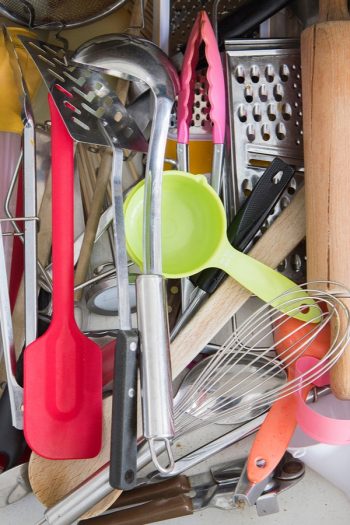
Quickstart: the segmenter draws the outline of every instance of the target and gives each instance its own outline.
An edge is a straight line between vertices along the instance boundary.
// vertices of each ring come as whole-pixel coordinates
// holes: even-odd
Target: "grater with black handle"
[[[231,138],[231,168],[233,181],[235,208],[239,208],[273,158],[279,157],[296,170],[287,189],[265,222],[260,235],[265,231],[282,210],[288,205],[292,197],[303,183],[303,155],[301,77],[299,39],[274,39],[242,40],[238,39],[226,42],[226,60]],[[287,260],[281,262],[279,269],[299,283],[305,281],[305,252],[303,246],[299,246]]]

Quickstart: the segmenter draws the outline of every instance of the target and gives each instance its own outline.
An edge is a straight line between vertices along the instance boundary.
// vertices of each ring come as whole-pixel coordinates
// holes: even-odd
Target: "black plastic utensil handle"
[[[289,183],[294,173],[294,169],[277,157],[261,176],[248,198],[239,210],[227,230],[227,234],[230,244],[243,253],[262,225],[284,191]],[[214,268],[209,268],[191,277],[190,279],[193,285],[198,287],[207,293],[212,294],[226,277],[226,273],[221,270]]]
[[[228,229],[228,236],[232,245],[240,251],[244,251],[255,236],[285,190],[294,174],[294,169],[279,158],[275,158],[271,164],[262,175],[255,186],[250,196],[242,206]]]
[[[114,370],[114,385],[112,411],[111,451],[110,474],[109,480],[112,487],[128,491],[136,485],[137,463],[137,367],[139,347],[139,338],[137,330],[117,331]]]
[[[0,400],[0,455],[4,470],[8,470],[15,466],[23,455],[27,447],[23,432],[13,427],[12,422],[11,407],[8,387],[6,386]],[[23,380],[23,350],[18,359],[16,369],[16,378],[19,384],[22,384]]]
[[[272,16],[284,7],[292,2],[292,0],[252,0],[244,3],[240,8],[236,9],[229,15],[221,19],[218,23],[219,45],[223,45],[224,41],[242,36],[256,28],[260,24]]]

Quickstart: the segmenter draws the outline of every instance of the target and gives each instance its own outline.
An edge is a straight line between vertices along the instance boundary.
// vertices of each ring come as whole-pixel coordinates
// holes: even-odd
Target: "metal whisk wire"
[[[350,338],[350,312],[340,298],[350,296],[349,291],[340,284],[319,281],[305,284],[309,294],[320,308],[312,320],[302,323],[283,337],[276,338],[276,333],[300,307],[296,307],[298,290],[292,289],[277,298],[269,304],[265,304],[250,316],[227,340],[208,363],[188,390],[175,410],[176,432],[177,436],[212,423],[225,421],[228,417],[240,417],[258,410],[263,410],[279,398],[285,397],[312,383],[331,368],[343,352]],[[266,392],[260,395],[262,386],[278,376],[305,354],[316,338],[332,321],[332,335],[328,351],[315,365],[298,377],[285,383],[280,381]],[[276,346],[297,335],[297,339],[280,352],[278,357],[271,356]],[[275,334],[275,340],[261,351],[262,342]],[[288,312],[289,316],[279,310],[282,299],[284,312]],[[345,318],[346,322],[342,325],[339,320]],[[274,308],[274,304],[279,304],[279,309]],[[246,401],[241,401],[243,394]]]

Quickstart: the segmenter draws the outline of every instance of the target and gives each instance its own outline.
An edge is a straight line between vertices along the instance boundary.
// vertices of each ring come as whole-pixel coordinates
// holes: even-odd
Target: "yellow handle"
[[[18,92],[17,87],[12,70],[3,35],[1,31],[0,36],[0,131],[21,134],[23,127],[21,116],[21,106],[18,97]],[[35,96],[41,82],[41,78],[37,69],[34,63],[25,50],[18,38],[19,35],[30,36],[36,39],[36,35],[26,29],[13,27],[8,29],[13,39],[29,91],[31,99]]]
[[[226,239],[216,253],[213,259],[208,263],[208,267],[215,266],[225,271],[240,284],[262,300],[267,303],[273,302],[273,306],[284,313],[304,322],[319,322],[320,318],[320,310],[313,299],[311,299],[305,291],[300,288],[292,281],[280,273],[249,256],[240,252],[231,246]],[[276,298],[286,292],[291,290],[295,293],[286,297]],[[292,303],[287,302],[292,299]]]

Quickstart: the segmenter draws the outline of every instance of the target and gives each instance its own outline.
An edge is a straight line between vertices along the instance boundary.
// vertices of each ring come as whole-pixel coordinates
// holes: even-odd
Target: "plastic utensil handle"
[[[117,334],[116,343],[114,374],[114,384],[112,416],[110,483],[114,488],[125,489],[129,489],[135,487],[137,470],[136,466],[137,456],[137,370],[138,348],[138,334],[137,330],[128,330],[124,331],[120,330]]]
[[[128,509],[116,512],[103,516],[93,518],[86,520],[80,521],[79,525],[87,524],[96,525],[144,525],[147,523],[153,523],[178,517],[192,515],[193,513],[193,506],[191,498],[185,495],[181,495],[172,498],[153,501]]]
[[[271,210],[285,189],[294,173],[294,170],[280,159],[276,158],[261,176],[258,182],[254,187],[250,196],[239,210],[228,228],[227,234],[230,244],[240,251],[244,251],[260,228]],[[225,273],[215,268],[209,268],[190,278],[191,282],[209,294],[212,294],[226,277]],[[281,171],[281,178],[276,181],[275,177]]]
[[[207,70],[208,92],[208,99],[210,103],[210,118],[213,124],[213,128],[212,132],[214,144],[224,144],[225,138],[226,112],[226,103],[225,82],[221,58],[215,34],[208,16],[205,11],[201,11],[201,34],[206,47],[205,50],[208,66]]]
[[[221,19],[218,23],[219,42],[220,48],[224,41],[242,36],[246,36],[246,34],[256,28],[260,24],[275,14],[285,6],[292,2],[292,0],[264,0],[264,3],[259,0],[253,0],[240,5],[229,15]]]
[[[25,442],[23,431],[15,428],[12,424],[11,408],[8,388],[6,385],[0,400],[0,419],[1,423],[0,428],[0,456],[5,456],[5,470],[10,469],[16,465],[20,459],[27,447],[26,440]],[[18,359],[16,367],[16,378],[18,383],[22,386],[23,380],[23,350]]]
[[[189,36],[183,60],[183,64],[180,77],[180,90],[178,95],[177,116],[177,141],[182,144],[188,144],[189,140],[189,129],[192,116],[192,108],[194,100],[195,71],[195,67],[198,60],[199,46],[201,38],[200,29],[200,12],[195,21]]]
[[[269,267],[247,255],[240,252],[232,247],[227,240],[221,246],[213,258],[208,263],[208,267],[215,266],[222,269],[240,284],[262,300],[267,303],[273,302],[273,306],[288,315],[288,301],[286,309],[280,306],[285,299],[282,297],[278,299],[279,296],[290,290],[295,290],[295,295],[293,295],[293,311],[291,317],[304,321],[312,321],[317,322],[320,310],[316,305],[314,300],[310,298],[306,292],[294,284],[291,280]],[[297,298],[300,298],[300,303],[295,302]],[[300,310],[295,311],[299,304]]]
[[[52,125],[51,129],[52,145],[52,191],[53,195],[52,204],[52,228],[53,292],[53,316],[62,320],[74,317],[74,301],[73,290],[74,284],[73,253],[74,235],[73,231],[74,219],[73,213],[74,161],[73,141],[67,130],[59,112],[50,93],[48,97]]]
[[[277,157],[261,176],[248,199],[238,212],[234,220],[228,230],[228,237],[232,245],[240,251],[244,251],[247,246],[259,230],[263,223],[289,183],[294,173],[294,169]],[[236,228],[233,225],[235,222]]]
[[[187,476],[182,475],[161,482],[144,485],[131,491],[125,492],[111,505],[110,509],[146,502],[150,500],[154,500],[174,497],[189,492],[191,489],[191,485]]]
[[[277,466],[286,451],[297,425],[296,412],[296,399],[294,393],[275,402],[268,413],[264,422],[260,428],[256,436],[249,454],[247,465],[247,475],[250,482],[256,484],[260,483],[270,475]],[[307,392],[305,391],[304,395],[306,399]]]

